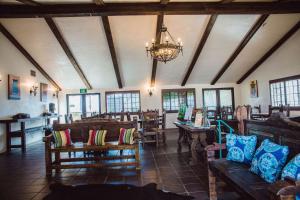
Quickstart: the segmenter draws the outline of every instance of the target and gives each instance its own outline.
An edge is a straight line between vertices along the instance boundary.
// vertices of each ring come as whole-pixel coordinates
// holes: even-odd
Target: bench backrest
[[[265,139],[267,138],[276,143],[281,145],[285,145],[289,147],[289,159],[290,159],[300,152],[300,123],[295,122],[290,120],[282,113],[273,113],[269,119],[264,121],[260,120],[244,120],[245,131],[245,135],[256,135],[258,139],[258,146]]]
[[[88,140],[89,134],[89,130],[107,130],[107,134],[105,140],[109,142],[110,141],[117,141],[119,137],[120,129],[123,128],[136,128],[137,131],[137,122],[135,121],[118,122],[116,121],[88,121],[86,122],[78,122],[71,124],[57,124],[53,125],[53,127],[54,131],[70,129],[71,131],[71,136],[72,142],[87,142]]]

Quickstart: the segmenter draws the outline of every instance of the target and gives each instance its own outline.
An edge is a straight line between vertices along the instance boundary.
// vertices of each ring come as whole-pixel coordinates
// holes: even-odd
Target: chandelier
[[[183,44],[180,38],[178,38],[176,43],[172,36],[168,31],[166,26],[162,25],[161,29],[157,36],[156,35],[156,39],[152,39],[152,44],[150,48],[148,42],[146,43],[146,47],[147,57],[149,52],[150,52],[151,58],[152,58],[165,63],[168,61],[175,59],[179,54],[180,52],[183,53]]]

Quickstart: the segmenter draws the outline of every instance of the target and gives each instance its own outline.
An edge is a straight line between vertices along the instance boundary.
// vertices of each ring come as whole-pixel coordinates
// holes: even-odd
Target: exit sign
[[[87,93],[87,89],[80,89],[80,93]]]

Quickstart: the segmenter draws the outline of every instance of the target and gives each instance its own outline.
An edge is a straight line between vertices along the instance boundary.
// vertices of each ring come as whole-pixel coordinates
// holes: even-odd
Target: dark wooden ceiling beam
[[[87,88],[88,89],[92,89],[92,87],[82,70],[74,56],[71,51],[64,39],[55,23],[52,18],[46,17],[45,19],[49,27],[57,39],[61,46],[64,51],[69,59],[71,63],[74,67],[76,71]]]
[[[280,48],[282,44],[283,44],[296,32],[297,32],[300,27],[300,21],[298,21],[298,23],[291,28],[277,43],[262,56],[247,72],[237,81],[237,84],[239,84],[241,83],[250,75],[263,63],[278,49]]]
[[[35,1],[31,0],[17,0],[17,1],[27,5],[36,6],[42,5],[41,4]]]
[[[94,0],[94,3],[99,6],[104,6],[105,4],[103,0]]]
[[[284,2],[231,2],[227,3],[217,2],[170,2],[167,4],[162,4],[159,2],[125,3],[105,3],[105,6],[99,6],[94,3],[64,4],[51,4],[38,6],[22,5],[0,5],[0,18],[33,17],[58,17],[81,16],[113,16],[120,15],[118,16],[127,15],[158,15],[162,13],[166,15],[184,15],[217,14],[275,14],[296,13],[300,12],[300,1],[288,2],[282,1]]]
[[[218,15],[212,15],[210,18],[205,30],[199,43],[194,55],[186,73],[183,80],[181,84],[181,86],[184,86],[186,83],[190,75],[193,70],[196,63],[200,55],[207,40],[212,29],[214,25]]]
[[[36,69],[52,84],[57,90],[61,91],[61,88],[48,74],[35,60],[23,47],[13,36],[0,22],[0,31],[19,51],[23,54],[25,58],[27,58]]]
[[[262,15],[255,23],[250,29],[244,37],[243,39],[233,53],[228,59],[220,70],[214,78],[211,83],[211,85],[214,85],[221,77],[230,66],[244,48],[255,34],[268,17],[270,15]]]
[[[119,67],[118,63],[115,49],[112,35],[110,26],[108,17],[106,16],[102,16],[102,20],[105,32],[106,37],[110,52],[112,60],[115,73],[117,81],[119,88],[122,88],[123,86],[120,74]]]
[[[162,14],[157,16],[156,33],[155,37],[156,41],[154,42],[158,43],[160,42],[161,34],[161,28],[163,24],[164,15]],[[151,87],[154,87],[155,86],[155,82],[157,67],[158,61],[155,59],[153,59],[152,69],[151,78]]]

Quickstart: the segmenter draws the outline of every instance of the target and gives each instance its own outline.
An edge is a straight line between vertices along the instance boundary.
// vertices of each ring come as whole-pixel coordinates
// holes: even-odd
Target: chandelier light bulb
[[[149,45],[148,41],[147,43],[146,41],[145,46],[148,47]]]
[[[156,42],[154,41],[156,40],[152,38],[152,43]]]
[[[165,38],[167,42],[169,38],[169,37],[167,35]]]
[[[181,40],[181,38],[178,38],[177,41],[180,42]]]

